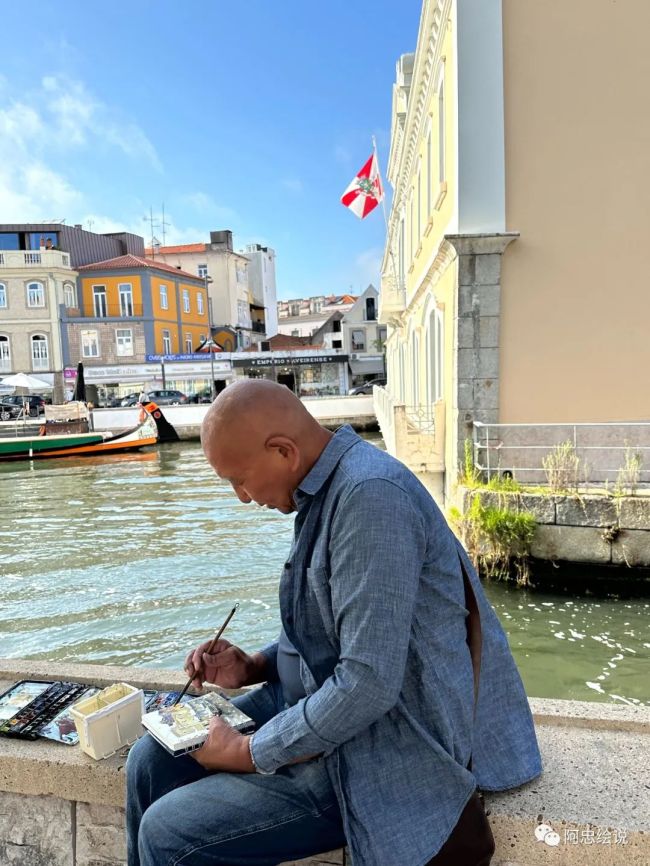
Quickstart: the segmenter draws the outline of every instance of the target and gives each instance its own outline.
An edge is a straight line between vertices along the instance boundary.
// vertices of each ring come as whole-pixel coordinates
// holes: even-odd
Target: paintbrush
[[[239,606],[239,603],[236,603],[214,637],[206,651],[207,654],[211,654],[217,642],[220,638]],[[172,705],[173,706],[177,705],[186,693],[196,676],[197,671],[193,676],[191,676],[185,686]]]

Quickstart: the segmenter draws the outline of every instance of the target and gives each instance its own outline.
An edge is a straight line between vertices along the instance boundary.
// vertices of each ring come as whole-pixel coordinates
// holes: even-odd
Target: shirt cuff
[[[253,745],[254,735],[249,737],[249,750],[251,759],[255,772],[264,775],[273,775],[275,771],[274,770],[268,771],[261,768],[258,764],[254,754]]]
[[[256,731],[251,743],[251,757],[260,773],[269,774],[281,767],[306,756],[332,753],[338,744],[322,738],[314,729],[308,720],[307,714],[309,702],[313,697],[303,699],[274,717]]]

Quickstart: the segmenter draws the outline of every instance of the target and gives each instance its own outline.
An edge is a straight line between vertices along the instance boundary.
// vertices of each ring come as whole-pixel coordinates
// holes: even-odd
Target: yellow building
[[[71,361],[74,355],[86,363],[112,364],[124,362],[141,362],[151,355],[193,354],[209,333],[207,298],[205,280],[164,263],[131,255],[127,255],[105,261],[79,267],[79,311],[67,310],[69,354]]]
[[[400,57],[394,89],[388,178],[395,188],[382,271],[380,320],[388,325],[388,388],[376,391],[377,413],[389,450],[413,468],[440,500],[452,491],[465,439],[476,434],[477,424],[541,424],[648,420],[650,410],[641,373],[650,367],[650,296],[641,277],[645,243],[650,227],[650,167],[648,163],[650,116],[640,110],[637,96],[650,71],[645,35],[650,27],[650,3],[640,0],[617,4],[600,0],[424,0],[415,53]]]

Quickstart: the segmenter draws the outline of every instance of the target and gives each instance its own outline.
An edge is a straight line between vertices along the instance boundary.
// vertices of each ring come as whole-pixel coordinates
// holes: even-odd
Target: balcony
[[[47,250],[43,249],[38,251],[10,250],[0,251],[0,267],[15,269],[21,268],[36,269],[62,268],[71,269],[70,254],[59,250]]]
[[[405,289],[399,286],[398,281],[394,275],[390,272],[386,272],[381,275],[381,290],[379,299],[378,322],[382,324],[388,324],[394,316],[398,316],[406,309],[406,298]]]
[[[404,463],[415,473],[443,472],[445,468],[445,405],[443,401],[438,401],[432,406],[408,406],[396,399],[387,388],[375,386],[373,393],[376,415],[388,452]]]
[[[255,332],[264,334],[266,330],[264,322],[254,321],[252,323],[252,330]]]
[[[142,317],[143,313],[143,305],[139,304],[116,304],[96,303],[95,307],[82,309],[78,308],[67,308],[61,304],[61,315],[63,319],[93,319],[97,320],[106,319],[130,319]]]

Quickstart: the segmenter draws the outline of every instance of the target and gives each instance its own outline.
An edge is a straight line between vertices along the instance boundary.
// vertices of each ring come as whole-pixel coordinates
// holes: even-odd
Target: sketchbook
[[[239,732],[246,732],[255,729],[253,720],[236,707],[225,697],[215,692],[203,696],[194,698],[185,703],[174,706],[164,706],[146,713],[142,719],[142,724],[151,735],[173,756],[183,755],[200,747],[207,737],[210,721],[214,716],[219,716]]]

